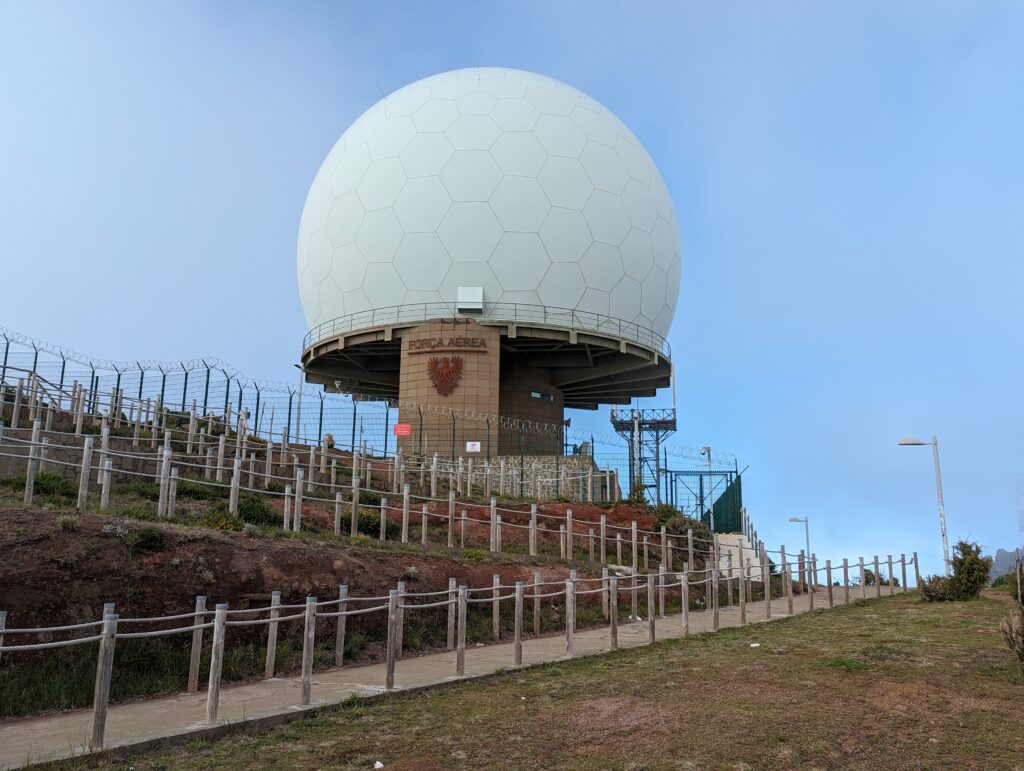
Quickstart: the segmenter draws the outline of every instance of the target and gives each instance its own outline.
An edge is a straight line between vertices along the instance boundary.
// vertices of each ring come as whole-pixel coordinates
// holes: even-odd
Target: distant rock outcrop
[[[995,555],[992,557],[993,561],[990,573],[990,583],[1000,576],[1010,572],[1014,569],[1015,564],[1016,550],[1005,550],[1000,548],[996,550]]]

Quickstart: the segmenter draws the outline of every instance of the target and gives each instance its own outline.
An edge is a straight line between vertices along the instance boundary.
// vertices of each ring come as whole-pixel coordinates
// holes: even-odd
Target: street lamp
[[[898,442],[898,446],[916,446],[931,445],[933,449],[933,455],[935,471],[937,492],[938,509],[942,542],[943,556],[946,576],[949,577],[951,573],[948,544],[946,522],[944,508],[937,438],[933,435],[930,441],[925,441],[912,437],[904,438]]]
[[[809,518],[807,517],[802,518],[796,517],[790,517],[788,521],[792,523],[803,523],[805,526],[805,535],[806,557],[808,565],[810,564],[811,558],[809,535]]]

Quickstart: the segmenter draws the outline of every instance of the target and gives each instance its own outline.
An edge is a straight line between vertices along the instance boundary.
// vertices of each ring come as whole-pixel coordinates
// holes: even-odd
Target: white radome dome
[[[477,68],[447,72],[420,80],[391,94],[366,111],[338,140],[319,169],[306,200],[299,227],[297,265],[301,301],[310,329],[333,319],[373,309],[428,302],[455,302],[459,286],[483,286],[485,303],[520,303],[593,312],[636,323],[665,337],[673,319],[680,280],[679,237],[671,199],[658,170],[638,139],[610,112],[581,91],[544,76],[513,69]]]

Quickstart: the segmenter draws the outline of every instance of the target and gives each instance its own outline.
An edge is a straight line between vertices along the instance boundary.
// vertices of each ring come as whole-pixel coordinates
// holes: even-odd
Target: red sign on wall
[[[411,436],[412,431],[411,428],[411,424],[407,423],[396,423],[393,427],[393,434],[398,437],[406,437]]]

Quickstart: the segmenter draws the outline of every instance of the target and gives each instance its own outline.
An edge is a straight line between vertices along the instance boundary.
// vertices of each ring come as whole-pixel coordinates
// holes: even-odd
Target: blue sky
[[[0,324],[91,354],[109,358],[219,356],[256,377],[290,380],[304,328],[294,273],[295,234],[306,191],[324,155],[349,123],[381,96],[415,79],[447,69],[477,65],[512,66],[541,72],[579,87],[616,112],[646,144],[670,188],[680,221],[684,277],[671,341],[677,365],[681,444],[728,449],[751,466],[744,488],[749,509],[768,543],[799,544],[802,535],[787,517],[810,515],[816,552],[831,555],[919,550],[929,571],[941,566],[931,461],[926,448],[897,448],[904,434],[939,435],[951,537],[969,536],[989,547],[1014,545],[1017,537],[1016,474],[1024,473],[1021,345],[1024,219],[1024,5],[1012,2],[440,3],[62,3],[1,1],[0,8]],[[587,424],[607,431],[604,411]]]

